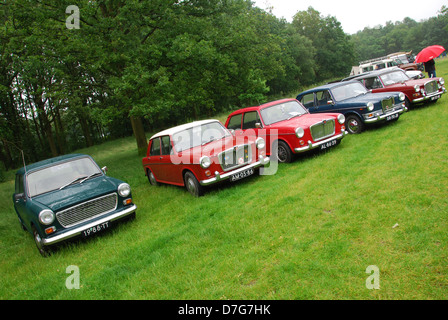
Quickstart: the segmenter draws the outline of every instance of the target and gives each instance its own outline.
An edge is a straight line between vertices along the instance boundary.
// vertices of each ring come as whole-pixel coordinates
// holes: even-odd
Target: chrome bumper
[[[49,238],[43,238],[41,242],[45,245],[51,245],[68,239],[74,237],[81,235],[82,231],[86,230],[92,227],[102,224],[102,223],[114,221],[129,215],[136,211],[137,207],[134,203],[131,207],[125,209],[114,214],[106,216],[103,218],[90,223],[85,225],[83,225],[60,234]]]
[[[373,123],[378,122],[384,120],[388,117],[397,114],[401,114],[408,110],[408,108],[407,107],[403,107],[403,108],[390,113],[384,114],[377,117],[376,117],[369,119],[364,119],[364,122],[367,123]]]
[[[444,92],[439,92],[433,93],[424,97],[416,99],[413,100],[412,103],[417,103],[428,100],[435,96],[440,95],[440,97],[441,97],[443,93],[447,92],[445,88],[443,91]]]
[[[216,170],[215,175],[215,176],[216,177],[205,180],[200,181],[201,186],[205,186],[222,181],[228,179],[232,176],[234,175],[242,172],[249,169],[254,169],[263,166],[267,165],[270,161],[270,157],[259,157],[259,161],[258,161],[247,166],[242,167],[238,169],[221,175]]]
[[[295,148],[294,151],[295,153],[299,153],[307,151],[318,147],[324,144],[334,140],[339,140],[343,138],[344,136],[348,134],[348,131],[345,131],[336,136],[331,137],[322,141],[317,142],[315,143],[310,142],[312,141],[308,141],[308,145],[304,147],[300,148]]]

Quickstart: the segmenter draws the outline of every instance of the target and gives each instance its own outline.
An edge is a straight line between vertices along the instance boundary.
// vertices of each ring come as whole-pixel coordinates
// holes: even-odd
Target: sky
[[[448,0],[425,0],[421,1],[411,0],[376,0],[372,1],[354,0],[252,0],[257,7],[265,10],[269,7],[273,7],[273,14],[279,18],[285,18],[288,22],[292,22],[292,17],[299,11],[306,11],[310,5],[323,16],[334,16],[340,23],[345,33],[352,34],[362,30],[366,27],[373,28],[379,25],[384,26],[387,21],[402,21],[406,16],[418,22],[431,17],[437,16],[443,5],[448,6]]]

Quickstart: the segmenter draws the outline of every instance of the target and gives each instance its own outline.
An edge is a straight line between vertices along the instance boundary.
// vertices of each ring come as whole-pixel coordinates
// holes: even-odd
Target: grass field
[[[291,164],[280,165],[277,174],[270,176],[257,176],[209,190],[204,197],[194,198],[183,188],[169,186],[151,187],[144,175],[133,137],[78,151],[92,155],[100,166],[108,166],[108,175],[127,181],[132,187],[134,201],[138,207],[136,219],[88,241],[77,241],[61,247],[49,258],[42,258],[36,250],[32,237],[20,228],[13,206],[13,172],[9,172],[10,181],[0,184],[1,217],[0,222],[0,299],[301,299],[448,299],[448,139],[448,99],[446,95],[435,104],[416,108],[402,116],[397,122],[369,129],[360,135],[347,136],[339,146],[324,153],[299,157]],[[67,290],[67,266],[79,266],[80,289]],[[380,289],[367,290],[366,279],[371,275],[365,271],[371,265],[378,266]],[[448,59],[437,61],[437,73],[448,80]],[[218,119],[225,120],[226,115],[219,115]]]

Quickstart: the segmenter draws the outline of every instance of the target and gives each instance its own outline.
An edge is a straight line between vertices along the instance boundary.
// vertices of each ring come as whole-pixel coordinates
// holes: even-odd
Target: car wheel
[[[36,228],[33,225],[33,230],[32,228],[33,233],[33,237],[36,245],[39,252],[43,257],[47,257],[50,256],[51,253],[48,247],[44,245],[40,236]]]
[[[203,195],[203,188],[198,181],[194,175],[190,172],[186,172],[184,178],[185,186],[188,191],[195,197],[199,197]]]
[[[349,133],[354,134],[358,134],[362,132],[364,128],[364,124],[363,123],[359,117],[355,115],[348,115],[346,119],[346,127]]]
[[[274,150],[273,154],[276,158],[278,162],[283,163],[289,163],[292,161],[293,155],[291,150],[287,144],[285,142],[281,141],[277,141],[274,145],[273,152]]]
[[[159,184],[156,179],[154,175],[151,170],[147,169],[147,177],[150,184],[154,186],[158,186]]]

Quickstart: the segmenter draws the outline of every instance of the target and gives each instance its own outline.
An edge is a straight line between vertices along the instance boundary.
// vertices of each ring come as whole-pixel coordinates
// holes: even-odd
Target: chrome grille
[[[70,227],[85,221],[104,214],[114,211],[117,207],[117,194],[113,193],[108,195],[97,198],[80,204],[59,212],[56,215],[59,222],[63,227]]]
[[[439,88],[438,89],[438,85],[437,81],[433,80],[434,81],[430,81],[425,84],[425,90],[427,94],[431,94],[437,92]]]
[[[394,97],[390,97],[390,98],[382,100],[382,104],[383,112],[386,113],[394,108],[394,104],[395,102]]]
[[[326,138],[335,134],[335,120],[333,119],[328,119],[330,120],[325,120],[310,127],[311,134],[314,141],[318,141]]]
[[[224,171],[228,171],[235,168],[242,166],[251,162],[252,156],[252,151],[249,144],[245,144],[247,145],[242,145],[236,146],[223,152],[218,155],[221,166]]]

